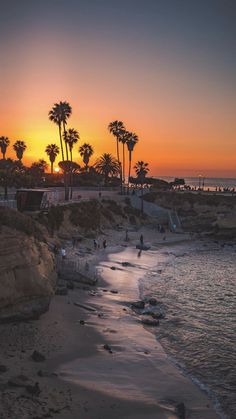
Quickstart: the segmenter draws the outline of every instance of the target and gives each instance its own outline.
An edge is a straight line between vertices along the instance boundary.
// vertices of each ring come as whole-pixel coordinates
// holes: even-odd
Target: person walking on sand
[[[98,243],[96,239],[93,240],[94,246],[95,251],[98,247]]]
[[[140,245],[143,246],[144,242],[143,234],[141,234],[140,237]]]
[[[61,250],[61,254],[62,260],[65,260],[66,256],[66,251],[64,247],[62,247]]]
[[[106,249],[107,245],[107,243],[105,239],[103,242],[103,248]]]

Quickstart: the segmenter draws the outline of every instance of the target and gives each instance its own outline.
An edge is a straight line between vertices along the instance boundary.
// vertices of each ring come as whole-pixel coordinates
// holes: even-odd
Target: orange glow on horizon
[[[33,38],[25,38],[24,53],[13,48],[15,64],[4,73],[6,83],[2,87],[2,95],[4,99],[0,104],[0,135],[8,136],[12,143],[6,155],[14,157],[12,145],[18,139],[25,140],[27,147],[23,160],[26,165],[42,157],[48,161],[44,148],[51,143],[59,144],[58,127],[48,120],[48,112],[56,101],[65,100],[71,104],[73,113],[67,125],[78,130],[81,138],[73,153],[76,162],[83,164],[78,152],[78,146],[88,141],[93,147],[95,152],[91,159],[91,164],[104,152],[109,152],[116,156],[116,143],[107,130],[108,123],[118,118],[123,121],[127,129],[136,132],[140,139],[134,151],[133,161],[142,160],[149,162],[151,176],[168,175],[197,176],[200,172],[210,176],[236,177],[235,113],[236,109],[234,97],[226,85],[225,89],[209,74],[202,76],[195,67],[188,68],[181,63],[176,62],[175,73],[170,72],[172,64],[166,52],[161,50],[163,61],[153,59],[152,66],[144,59],[140,62],[138,56],[134,58],[132,77],[128,70],[130,61],[129,55],[123,51],[125,66],[115,65],[110,61],[110,56],[104,48],[111,49],[109,42],[100,51],[95,41],[88,50],[84,45],[80,52],[80,57],[73,61],[73,67],[68,64],[76,45],[70,42],[70,50],[59,48],[60,41],[39,33]],[[65,35],[62,41],[66,46]],[[59,157],[54,164],[60,162]]]

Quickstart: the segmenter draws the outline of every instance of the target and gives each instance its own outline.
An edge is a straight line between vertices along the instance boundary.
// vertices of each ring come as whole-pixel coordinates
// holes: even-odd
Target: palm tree
[[[62,128],[63,126],[64,136],[65,136],[66,129],[65,129],[67,122],[67,121],[70,116],[72,112],[72,109],[68,102],[63,101],[65,102],[60,101],[59,103],[54,104],[53,108],[49,111],[49,119],[59,126],[59,133],[61,149],[62,157],[62,161],[64,161],[64,153],[62,139]],[[65,195],[65,200],[69,200],[69,191],[67,185],[66,173],[64,173]],[[68,147],[66,142],[66,153],[67,161],[69,160],[68,155]]]
[[[139,161],[135,164],[134,168],[138,179],[141,185],[141,211],[143,214],[143,186],[145,179],[145,177],[149,171],[148,165],[149,164],[143,161]]]
[[[9,137],[1,136],[0,139],[0,147],[2,154],[4,160],[5,158],[6,152],[8,145],[9,147],[10,141],[8,138]]]
[[[51,165],[51,174],[53,174],[53,165],[57,156],[59,153],[59,147],[55,144],[50,144],[46,147],[45,151],[49,158]]]
[[[72,162],[72,152],[74,144],[76,144],[80,138],[78,131],[72,128],[71,128],[67,131],[65,131],[64,136],[64,140],[67,146],[67,144],[68,144],[70,152],[70,159]]]
[[[134,148],[138,141],[138,137],[135,133],[129,132],[127,135],[126,144],[128,149],[129,157],[129,161],[128,178],[128,195],[129,193],[129,187],[131,171],[132,153],[134,149]]]
[[[96,161],[95,165],[95,169],[96,169],[98,173],[103,174],[105,179],[105,184],[107,184],[109,179],[109,175],[114,176],[118,175],[120,172],[120,165],[118,161],[110,154],[109,153],[105,153]]]
[[[122,175],[123,179],[123,184],[125,181],[125,144],[126,144],[129,137],[129,132],[125,130],[124,130],[120,132],[119,141],[122,143],[123,147],[123,171]]]
[[[68,160],[69,161],[62,161],[58,163],[59,166],[63,172],[68,174],[71,173],[75,173],[79,171],[80,167],[80,165],[75,162],[72,162]]]
[[[15,150],[16,154],[17,157],[20,162],[22,161],[23,155],[27,147],[24,141],[19,140],[14,143],[13,148]]]
[[[86,172],[88,171],[88,167],[90,158],[93,154],[94,152],[93,148],[90,144],[86,143],[85,143],[79,148],[79,152],[83,160],[85,166],[85,170]]]
[[[120,137],[122,133],[125,129],[125,127],[122,121],[119,121],[118,120],[111,122],[108,126],[108,128],[109,132],[113,134],[116,138],[117,152],[117,160],[120,165],[119,148],[119,143]]]
[[[4,199],[7,200],[8,198],[8,188],[11,187],[15,186],[16,187],[20,185],[25,169],[23,165],[18,161],[13,161],[12,159],[8,158],[6,159],[1,159],[0,162],[0,186],[4,188]]]
[[[110,133],[111,133],[115,136],[116,140],[117,152],[117,160],[120,166],[120,178],[121,194],[122,192],[122,170],[119,153],[119,142],[122,134],[125,130],[125,127],[122,121],[115,120],[108,125],[108,129]]]
[[[49,112],[49,119],[57,125],[58,125],[59,129],[60,144],[61,148],[62,157],[62,161],[64,161],[64,153],[62,139],[62,127],[63,125],[64,135],[66,130],[65,127],[67,123],[67,121],[70,116],[72,112],[72,109],[68,102],[63,101],[65,102],[60,101],[59,103],[55,103],[51,110]],[[68,152],[67,143],[66,145],[67,161],[68,159]]]

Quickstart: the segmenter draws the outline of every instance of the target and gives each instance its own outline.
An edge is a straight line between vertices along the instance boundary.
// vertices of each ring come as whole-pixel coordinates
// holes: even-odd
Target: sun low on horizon
[[[57,0],[45,1],[14,0],[2,6],[0,21],[0,49],[2,60],[1,71],[0,136],[8,136],[11,142],[7,155],[14,158],[13,143],[17,140],[24,140],[27,145],[23,163],[29,164],[41,158],[47,159],[44,148],[51,143],[59,144],[58,127],[49,120],[48,113],[54,104],[65,100],[72,106],[72,114],[68,121],[68,128],[74,128],[79,131],[80,139],[74,150],[74,158],[78,163],[82,161],[78,151],[79,146],[86,142],[94,147],[93,163],[104,151],[116,155],[116,145],[114,137],[108,131],[108,124],[115,120],[123,121],[127,129],[137,134],[139,138],[133,157],[134,161],[143,160],[149,163],[151,176],[198,176],[199,172],[209,177],[236,177],[236,146],[235,137],[236,91],[235,26],[236,8],[234,2],[215,0],[186,1],[142,0],[112,1]]]

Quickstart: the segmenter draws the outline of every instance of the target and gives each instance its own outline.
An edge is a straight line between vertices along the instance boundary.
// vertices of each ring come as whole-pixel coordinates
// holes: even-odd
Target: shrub
[[[70,213],[69,219],[73,225],[82,227],[86,230],[92,229],[95,230],[99,228],[100,227],[101,217],[101,213],[100,209],[101,209],[100,203],[97,200],[93,199],[89,201],[85,201],[78,204],[75,204],[69,205]]]
[[[38,240],[42,240],[43,238],[42,232],[37,224],[31,217],[9,208],[1,207],[0,208],[0,227],[5,226],[15,229],[28,235],[40,239]]]

